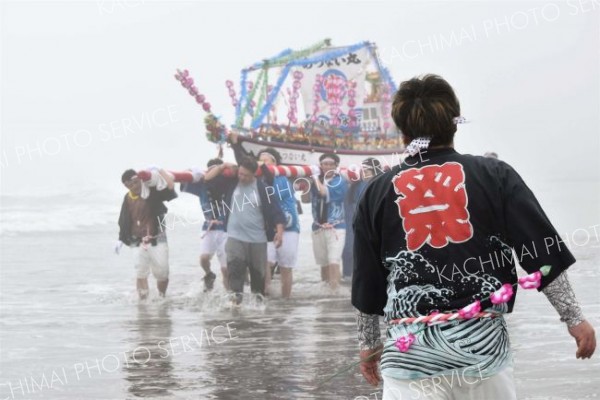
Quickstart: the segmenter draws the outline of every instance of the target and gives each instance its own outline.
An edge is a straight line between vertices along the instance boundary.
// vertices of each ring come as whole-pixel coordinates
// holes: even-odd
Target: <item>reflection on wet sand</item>
[[[334,299],[317,301],[270,302],[268,315],[245,311],[234,316],[237,339],[231,343],[203,348],[206,353],[206,367],[214,377],[210,385],[210,398],[223,399],[235,399],[246,398],[272,400],[277,399],[321,399],[346,398],[342,393],[351,393],[357,382],[353,374],[349,373],[339,377],[318,388],[316,384],[348,364],[347,360],[355,356],[356,346],[351,341],[353,320],[348,317],[346,300]],[[206,321],[206,326],[217,326],[221,321]],[[321,317],[325,309],[329,314],[328,318]]]
[[[161,304],[156,308],[146,304],[138,304],[137,320],[132,321],[128,331],[134,336],[128,339],[128,343],[135,343],[137,347],[132,347],[127,355],[127,362],[124,366],[125,375],[124,379],[129,382],[128,391],[135,396],[142,397],[166,396],[170,395],[171,391],[180,388],[173,374],[172,357],[165,343],[169,343],[172,331],[172,323],[167,304]]]

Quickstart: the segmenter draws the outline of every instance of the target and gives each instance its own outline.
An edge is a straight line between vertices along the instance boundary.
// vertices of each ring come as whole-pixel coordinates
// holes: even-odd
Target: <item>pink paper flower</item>
[[[415,340],[416,338],[414,334],[410,333],[408,335],[402,336],[396,339],[395,345],[401,353],[402,352],[407,352]]]
[[[462,318],[467,319],[473,318],[475,315],[481,311],[480,301],[478,300],[457,311]]]
[[[500,304],[508,302],[512,297],[513,296],[513,292],[512,285],[510,284],[504,284],[500,289],[495,292],[491,294],[490,299],[493,304]]]
[[[538,288],[541,284],[541,279],[542,273],[539,271],[537,271],[524,277],[519,278],[518,281],[519,285],[524,289],[534,289]]]

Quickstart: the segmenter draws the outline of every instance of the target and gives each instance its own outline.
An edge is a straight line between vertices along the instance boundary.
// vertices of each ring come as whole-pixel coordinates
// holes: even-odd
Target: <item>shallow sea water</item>
[[[149,300],[141,303],[136,297],[131,253],[125,248],[119,257],[112,252],[116,228],[115,224],[94,224],[75,231],[34,232],[4,234],[1,243],[1,274],[0,399],[131,399],[140,398],[173,399],[330,399],[381,399],[381,388],[372,388],[362,379],[357,367],[317,388],[319,382],[357,360],[354,314],[349,302],[350,288],[345,284],[334,294],[320,282],[319,268],[314,264],[309,232],[303,232],[300,241],[300,262],[296,271],[292,301],[281,300],[278,277],[273,282],[273,296],[263,303],[247,295],[242,309],[231,309],[220,279],[211,294],[203,293],[198,257],[199,225],[181,226],[169,232],[171,279],[167,299],[159,299],[153,287]],[[514,352],[517,392],[520,399],[591,399],[600,397],[600,363],[597,357],[584,361],[574,359],[575,345],[544,296],[534,291],[520,291],[514,313],[507,318]],[[578,261],[570,275],[587,317],[598,328],[600,320],[599,268],[600,246],[596,241],[572,249]]]

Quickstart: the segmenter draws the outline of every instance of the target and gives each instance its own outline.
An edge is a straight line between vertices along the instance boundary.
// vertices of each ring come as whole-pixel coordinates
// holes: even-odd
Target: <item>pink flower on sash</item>
[[[402,336],[396,339],[395,345],[401,353],[402,352],[406,352],[408,351],[410,347],[416,339],[415,335],[411,333],[407,334],[409,335]]]
[[[541,284],[541,280],[542,274],[540,271],[536,271],[536,272],[520,278],[518,280],[519,285],[524,289],[537,289]]]
[[[469,319],[475,317],[475,315],[481,311],[480,301],[478,300],[477,300],[458,311],[459,315],[464,319]]]
[[[495,292],[491,294],[490,299],[493,304],[499,304],[508,302],[512,297],[513,296],[513,292],[512,285],[510,284],[504,284],[500,289]]]

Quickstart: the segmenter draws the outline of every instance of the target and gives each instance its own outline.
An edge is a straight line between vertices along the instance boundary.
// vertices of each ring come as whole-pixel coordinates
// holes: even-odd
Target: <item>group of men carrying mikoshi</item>
[[[404,161],[379,175],[366,186],[364,181],[381,169],[371,160],[371,172],[350,186],[338,171],[339,158],[333,153],[320,156],[320,175],[311,178],[305,201],[311,200],[313,217],[312,229],[314,254],[325,281],[336,288],[340,274],[340,260],[344,248],[354,265],[344,262],[344,270],[352,273],[352,304],[356,309],[361,374],[375,387],[383,380],[383,400],[429,399],[516,400],[508,326],[502,316],[513,311],[518,289],[536,289],[544,294],[576,342],[576,358],[591,358],[596,348],[595,330],[584,316],[566,271],[576,262],[568,247],[548,247],[544,239],[560,237],[530,188],[516,170],[490,153],[488,158],[458,153],[453,143],[458,124],[465,123],[455,91],[441,76],[429,74],[402,82],[393,99],[391,115],[406,148]],[[279,154],[272,149],[262,149],[257,159],[241,158],[236,136],[230,137],[237,158],[237,166],[215,159],[208,162],[208,170],[192,183],[183,185],[182,190],[199,195],[206,218],[201,262],[206,274],[204,280],[207,289],[212,288],[215,278],[208,261],[214,252],[220,257],[226,286],[232,292],[235,305],[241,302],[246,271],[249,267],[252,292],[265,294],[265,277],[270,271],[267,261],[280,264],[284,297],[289,297],[298,248],[298,214],[294,189],[284,177],[272,176],[269,165],[279,164]],[[166,234],[158,229],[156,220],[167,211],[162,202],[176,197],[173,180],[164,170],[153,172],[162,178],[162,191],[142,185],[134,170],[127,170],[122,178],[130,192],[125,196],[120,219],[120,241],[136,248],[139,297],[148,296],[147,277],[151,268],[157,279],[159,292],[164,295],[168,282]],[[547,251],[515,259],[513,253],[527,244]],[[478,263],[477,270],[466,270],[466,261],[490,259]],[[493,263],[492,254],[508,258],[507,263]],[[387,324],[384,340],[380,330],[380,315]],[[516,265],[520,265],[529,275],[518,278]],[[466,384],[453,384],[455,376],[462,376]],[[452,266],[450,276],[443,275],[447,266]],[[351,219],[353,229],[345,229]],[[419,157],[426,152],[426,161]]]
[[[228,163],[219,158],[209,159],[206,170],[199,172],[194,182],[181,183],[180,190],[198,196],[205,219],[202,229],[200,264],[205,274],[203,278],[205,292],[213,289],[216,275],[211,269],[211,260],[215,254],[220,262],[224,288],[231,292],[233,304],[241,304],[248,273],[251,292],[264,296],[270,293],[269,287],[274,273],[280,273],[282,298],[291,298],[293,270],[297,265],[301,206],[296,197],[296,191],[302,191],[301,200],[312,205],[312,237],[314,257],[321,270],[321,279],[335,290],[342,279],[348,281],[352,273],[353,232],[345,228],[351,224],[355,207],[367,181],[381,171],[381,165],[375,157],[364,160],[358,180],[347,180],[339,174],[339,156],[333,153],[324,153],[319,159],[320,174],[293,182],[287,176],[276,176],[269,167],[281,164],[281,155],[274,148],[265,148],[259,151],[256,159],[244,155],[236,134],[230,134],[229,139],[238,164]],[[161,224],[167,211],[162,202],[176,198],[173,176],[162,169],[156,170],[167,187],[146,187],[136,172],[131,169],[123,172],[122,181],[129,191],[124,198],[119,220],[120,232],[116,252],[125,244],[134,249],[138,296],[144,300],[148,295],[148,277],[151,271],[156,280],[159,294],[164,297],[168,285],[169,269],[167,240],[165,227]]]

